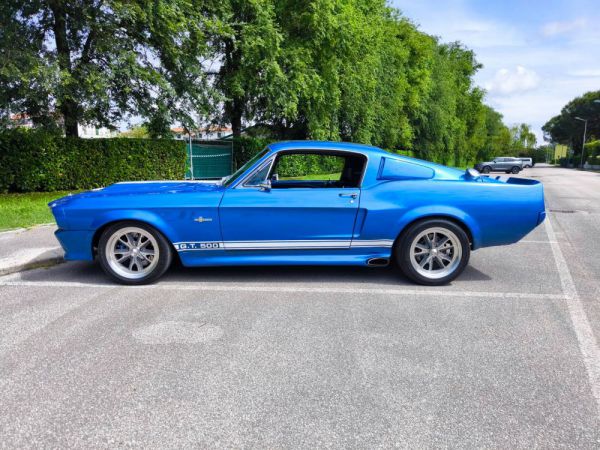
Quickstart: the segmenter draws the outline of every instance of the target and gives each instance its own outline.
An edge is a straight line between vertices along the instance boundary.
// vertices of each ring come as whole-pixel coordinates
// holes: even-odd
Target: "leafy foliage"
[[[0,71],[0,106],[12,105],[14,110],[26,112],[46,128],[58,123],[56,112],[63,117],[67,136],[77,134],[72,125],[84,121],[107,127],[130,115],[143,116],[149,137],[167,137],[169,127],[175,120],[192,129],[196,120],[231,124],[237,147],[235,167],[255,149],[254,142],[239,140],[245,125],[253,125],[267,131],[270,139],[316,139],[352,141],[376,145],[392,151],[408,151],[417,156],[448,164],[463,165],[518,149],[509,129],[502,122],[502,116],[484,104],[484,92],[474,85],[473,78],[480,66],[473,52],[459,43],[443,43],[424,33],[384,0],[123,0],[29,1],[6,0],[0,4],[0,56],[4,62]]]
[[[198,63],[198,55],[205,52],[204,32],[208,26],[192,0],[135,0],[131,1],[65,0],[6,0],[0,3],[0,57],[3,62],[0,72],[0,102],[2,106],[10,105],[13,110],[28,113],[37,124],[56,123],[59,112],[67,136],[77,136],[77,123],[90,123],[110,127],[128,115],[140,115],[148,119],[148,129],[152,136],[164,135],[173,119],[191,123],[190,110],[206,110],[208,106],[206,75]]]
[[[272,0],[244,2],[225,0],[212,10],[229,31],[217,40],[216,55],[224,63],[216,76],[216,86],[225,101],[222,120],[231,122],[235,136],[240,136],[243,123],[256,122],[271,129],[272,139],[316,139],[352,141],[376,145],[393,151],[408,150],[420,157],[449,164],[465,165],[481,158],[506,153],[510,150],[511,134],[499,114],[483,104],[484,92],[473,85],[473,76],[480,67],[473,53],[458,43],[441,44],[434,38],[421,32],[408,20],[382,0]]]
[[[0,131],[0,192],[18,192],[47,191],[95,188],[123,180],[180,179],[185,170],[185,142],[172,140],[127,139],[90,139],[64,138],[59,135],[40,130],[30,131],[18,129]]]
[[[587,127],[587,139],[600,138],[600,90],[589,92],[574,99],[565,105],[562,109],[560,114],[550,119],[542,128],[547,137],[554,142],[571,146],[574,150],[580,154],[583,142],[584,126],[584,121],[577,119],[578,118],[588,120]]]

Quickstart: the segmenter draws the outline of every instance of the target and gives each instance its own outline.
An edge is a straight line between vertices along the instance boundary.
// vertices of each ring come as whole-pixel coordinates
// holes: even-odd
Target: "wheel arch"
[[[410,227],[419,222],[427,220],[433,220],[437,219],[449,221],[457,225],[465,232],[468,237],[471,249],[473,250],[479,247],[479,242],[478,229],[472,220],[469,220],[451,213],[433,213],[428,213],[414,217],[412,217],[404,222],[394,242],[394,249],[397,243],[401,241]]]
[[[172,238],[173,234],[173,230],[159,218],[152,217],[155,215],[145,216],[133,216],[125,214],[118,214],[120,215],[105,218],[105,220],[97,220],[96,228],[93,235],[91,245],[92,257],[96,257],[98,245],[103,232],[109,227],[120,222],[136,222],[141,224],[150,226],[163,235],[169,244],[174,255],[175,255],[179,258],[178,253],[174,247]]]

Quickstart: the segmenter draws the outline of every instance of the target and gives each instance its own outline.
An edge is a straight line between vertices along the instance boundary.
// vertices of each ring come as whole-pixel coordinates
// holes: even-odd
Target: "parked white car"
[[[523,168],[530,168],[534,166],[535,164],[532,158],[521,157],[517,158],[521,160],[523,164]]]

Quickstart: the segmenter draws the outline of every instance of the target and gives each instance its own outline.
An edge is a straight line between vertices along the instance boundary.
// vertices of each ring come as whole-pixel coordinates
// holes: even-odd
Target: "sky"
[[[439,37],[442,42],[459,41],[476,52],[478,62],[484,65],[475,78],[475,83],[487,91],[485,102],[501,113],[507,125],[524,122],[531,124],[540,144],[543,136],[541,128],[546,121],[558,113],[568,101],[591,90],[600,90],[600,0],[545,1],[507,0],[390,0],[391,5],[399,9],[424,32]]]

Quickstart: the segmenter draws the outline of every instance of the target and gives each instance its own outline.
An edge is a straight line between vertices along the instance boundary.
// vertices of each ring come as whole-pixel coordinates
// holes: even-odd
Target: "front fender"
[[[117,210],[105,211],[95,217],[94,218],[91,225],[92,229],[96,231],[99,229],[112,222],[122,221],[126,220],[131,221],[138,221],[146,223],[152,226],[164,234],[170,242],[177,242],[177,234],[174,228],[170,225],[159,215],[151,211],[134,209],[124,209],[122,210]]]
[[[409,210],[402,214],[395,224],[396,228],[396,237],[411,223],[417,220],[425,219],[429,217],[446,217],[462,223],[468,228],[472,238],[472,246],[474,250],[481,245],[481,230],[474,218],[461,209],[455,207],[444,205],[426,205],[428,206],[417,207]]]

